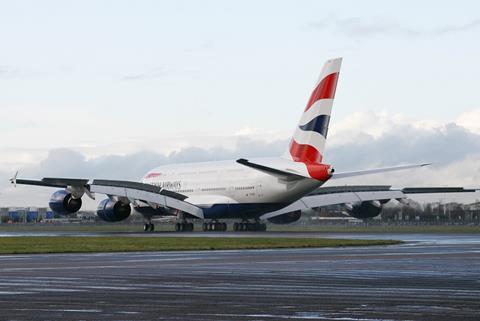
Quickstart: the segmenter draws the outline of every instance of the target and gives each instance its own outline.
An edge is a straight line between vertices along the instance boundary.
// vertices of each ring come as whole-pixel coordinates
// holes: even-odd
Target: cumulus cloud
[[[480,109],[476,109],[478,110],[471,110],[460,114],[454,122],[460,126],[464,127],[473,132],[477,134],[480,134]]]
[[[128,180],[138,180],[149,170],[157,166],[173,163],[181,163],[236,159],[242,157],[267,157],[281,154],[287,144],[287,140],[270,142],[252,140],[246,136],[236,137],[235,149],[227,149],[221,146],[209,148],[187,147],[167,155],[152,151],[146,150],[124,155],[106,155],[90,158],[79,152],[71,149],[63,148],[51,150],[44,159],[35,164],[28,164],[21,169],[19,176],[27,178],[56,177],[83,178],[98,178]],[[47,189],[35,187],[22,186],[14,189],[7,180],[13,175],[13,171],[0,170],[0,206],[23,206],[28,205],[43,206],[47,204],[48,198],[54,189]],[[26,199],[25,195],[30,195]]]
[[[371,135],[364,132],[356,133],[351,131],[349,139],[327,147],[326,157],[331,162],[339,167],[350,168],[354,166],[363,168],[369,166],[384,166],[402,163],[433,162],[437,166],[442,166],[463,159],[468,156],[480,154],[480,136],[454,123],[450,123],[443,126],[431,129],[420,129],[411,124],[394,125],[387,131],[378,136]]]
[[[468,121],[480,114],[478,110],[458,116],[457,122],[442,124],[437,122],[412,120],[400,115],[390,115],[383,113],[363,113],[354,114],[333,126],[326,149],[325,161],[334,165],[337,171],[353,170],[410,163],[434,162],[432,167],[409,171],[334,181],[329,185],[360,184],[387,184],[397,186],[480,186],[480,134],[476,129],[477,123]],[[163,164],[236,159],[242,157],[266,157],[282,155],[288,144],[288,137],[268,141],[246,136],[231,136],[227,144],[208,147],[187,146],[166,154],[150,150],[143,150],[123,155],[103,155],[89,158],[83,153],[70,149],[55,149],[48,152],[45,157],[35,163],[29,162],[20,173],[22,177],[40,177],[53,176],[137,180],[150,169]],[[45,205],[51,190],[23,187],[14,189],[9,186],[7,180],[13,174],[0,167],[0,205]],[[30,195],[26,200],[25,195]]]

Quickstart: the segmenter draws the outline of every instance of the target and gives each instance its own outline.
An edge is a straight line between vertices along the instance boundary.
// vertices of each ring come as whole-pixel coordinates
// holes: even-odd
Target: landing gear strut
[[[190,232],[194,230],[194,224],[190,222],[181,222],[175,224],[175,231],[178,232]]]
[[[213,222],[204,223],[203,226],[203,231],[226,231],[227,229],[227,225],[225,222],[211,221]]]
[[[233,227],[234,231],[266,231],[267,227],[265,223],[260,223],[260,221],[253,222],[243,221],[239,223],[238,222],[234,223]]]

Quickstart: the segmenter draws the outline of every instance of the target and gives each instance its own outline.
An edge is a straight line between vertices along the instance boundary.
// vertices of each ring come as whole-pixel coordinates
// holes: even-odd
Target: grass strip
[[[303,232],[348,233],[397,233],[401,234],[403,233],[407,234],[418,233],[424,234],[425,233],[438,234],[447,233],[445,234],[456,233],[474,233],[472,234],[480,233],[480,225],[402,225],[374,225],[346,226],[312,226],[298,227],[294,226],[285,228],[282,226],[274,226],[268,230],[274,232]]]
[[[390,240],[364,240],[342,239],[304,238],[238,238],[168,237],[74,237],[52,236],[54,237],[0,237],[0,254],[72,253],[107,252],[157,251],[209,250],[246,249],[267,249],[292,248],[336,247],[355,246],[385,245],[398,244],[403,242]]]
[[[480,225],[361,225],[357,226],[347,225],[308,225],[304,226],[294,225],[268,225],[268,232],[313,232],[336,233],[433,233],[480,233]],[[143,224],[0,224],[0,232],[108,232],[131,233],[138,233],[143,231]],[[158,232],[174,232],[174,226],[170,224],[156,224],[155,229]],[[195,231],[201,231],[201,226],[196,224]]]

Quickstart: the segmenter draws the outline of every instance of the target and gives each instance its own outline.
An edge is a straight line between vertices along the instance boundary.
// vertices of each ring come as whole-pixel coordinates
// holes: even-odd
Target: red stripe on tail
[[[292,138],[290,145],[290,154],[295,162],[312,163],[317,164],[321,163],[323,157],[319,151],[311,145],[299,144]]]
[[[327,181],[331,176],[331,165],[321,164],[322,156],[320,152],[310,145],[299,144],[292,139],[290,146],[290,153],[294,161],[301,162],[305,164],[310,177],[319,180],[323,181]]]
[[[338,79],[339,73],[333,73],[328,75],[322,79],[315,89],[314,89],[308,102],[305,111],[306,111],[317,101],[321,99],[333,99],[335,95],[336,87]]]

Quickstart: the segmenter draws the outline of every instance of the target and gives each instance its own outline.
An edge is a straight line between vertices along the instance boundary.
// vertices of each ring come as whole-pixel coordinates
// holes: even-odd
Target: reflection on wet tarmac
[[[410,242],[402,245],[377,247],[231,251],[72,254],[0,256],[0,307],[3,319],[24,319],[141,320],[163,319],[168,320],[379,320],[478,320],[480,291],[480,237],[472,234],[342,234],[308,233],[308,237],[375,238],[401,239]],[[293,237],[306,237],[301,233],[291,233]],[[278,237],[278,233],[266,233]]]

